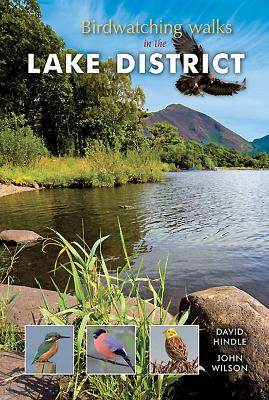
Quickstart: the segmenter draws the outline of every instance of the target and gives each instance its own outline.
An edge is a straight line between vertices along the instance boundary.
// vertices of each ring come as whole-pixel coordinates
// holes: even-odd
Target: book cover
[[[269,321],[268,226],[269,188],[268,75],[269,5],[262,1],[240,1],[144,2],[81,0],[0,0],[0,398],[93,399],[182,399],[265,400],[269,398]]]

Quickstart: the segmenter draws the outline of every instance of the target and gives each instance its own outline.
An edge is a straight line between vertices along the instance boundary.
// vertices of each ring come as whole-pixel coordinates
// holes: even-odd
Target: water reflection
[[[185,290],[189,292],[217,285],[235,285],[249,292],[269,306],[268,289],[269,276],[267,258],[269,247],[268,237],[269,219],[268,213],[269,199],[269,171],[214,171],[202,172],[170,173],[164,183],[144,185],[133,185],[112,189],[100,189],[86,190],[66,189],[25,193],[0,199],[0,229],[32,229],[44,236],[50,235],[49,227],[58,230],[69,240],[75,240],[77,234],[82,234],[81,222],[83,218],[85,237],[90,246],[101,234],[111,235],[102,248],[112,268],[122,264],[123,255],[120,243],[117,218],[119,218],[124,232],[128,252],[138,251],[137,261],[143,256],[146,273],[150,276],[156,276],[156,266],[159,259],[164,260],[169,255],[169,266],[167,280],[168,293],[166,297],[172,296],[174,305],[178,304],[178,300]],[[33,272],[48,289],[52,285],[47,273],[52,267],[56,253],[56,249],[42,256],[40,245],[24,250],[16,268],[16,279],[20,284],[34,285]],[[57,277],[63,286],[67,278],[63,274]],[[119,208],[121,204],[133,206],[129,209]]]

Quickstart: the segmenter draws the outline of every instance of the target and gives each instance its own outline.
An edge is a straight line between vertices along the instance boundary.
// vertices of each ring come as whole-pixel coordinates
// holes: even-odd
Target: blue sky
[[[269,3],[261,0],[235,1],[211,1],[194,0],[190,2],[179,2],[175,0],[168,0],[159,2],[148,0],[142,6],[140,2],[99,0],[40,0],[43,21],[51,25],[57,33],[65,40],[66,46],[85,53],[99,52],[103,59],[123,52],[130,53],[135,56],[140,52],[145,52],[143,45],[145,37],[149,40],[161,39],[167,41],[167,47],[163,50],[150,48],[149,52],[173,52],[170,35],[82,35],[81,30],[81,20],[86,19],[95,20],[99,23],[106,23],[111,17],[115,23],[147,22],[150,18],[157,22],[161,20],[165,23],[200,24],[210,23],[213,18],[220,19],[221,23],[232,23],[234,33],[226,35],[196,35],[197,42],[203,44],[205,51],[212,55],[223,51],[229,53],[235,52],[246,53],[246,58],[242,74],[236,76],[230,75],[220,76],[226,80],[240,80],[247,77],[247,90],[232,97],[218,97],[207,95],[203,97],[184,96],[175,89],[174,85],[178,75],[170,74],[166,71],[159,75],[133,73],[133,84],[142,86],[146,95],[146,107],[152,112],[163,108],[172,103],[180,103],[202,112],[216,119],[224,125],[249,140],[269,134],[268,112],[269,108],[268,83],[269,61],[268,51],[269,35]]]

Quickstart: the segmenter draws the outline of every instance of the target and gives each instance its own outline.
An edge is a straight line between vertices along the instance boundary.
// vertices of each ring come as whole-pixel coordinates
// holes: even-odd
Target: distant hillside
[[[208,143],[212,142],[224,146],[247,152],[249,152],[253,150],[251,143],[244,139],[239,135],[224,126],[217,121],[207,115],[187,107],[180,104],[171,104],[164,109],[153,113],[144,121],[145,128],[156,122],[168,122],[178,127],[179,133],[183,138],[188,139],[195,140],[202,143]]]
[[[265,152],[269,153],[269,134],[261,138],[255,139],[252,143],[252,144],[254,148],[253,152],[256,154],[260,152]]]

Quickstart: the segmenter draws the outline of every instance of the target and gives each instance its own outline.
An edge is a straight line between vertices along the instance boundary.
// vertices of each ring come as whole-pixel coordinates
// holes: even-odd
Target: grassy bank
[[[32,185],[36,183],[46,187],[111,187],[128,183],[142,183],[160,181],[163,177],[163,171],[168,169],[166,164],[161,163],[158,159],[148,151],[139,153],[131,152],[125,156],[118,152],[112,152],[100,151],[85,158],[73,158],[69,157],[59,158],[44,157],[31,166],[19,166],[5,165],[0,168],[0,180],[3,184],[9,182],[18,185]]]

